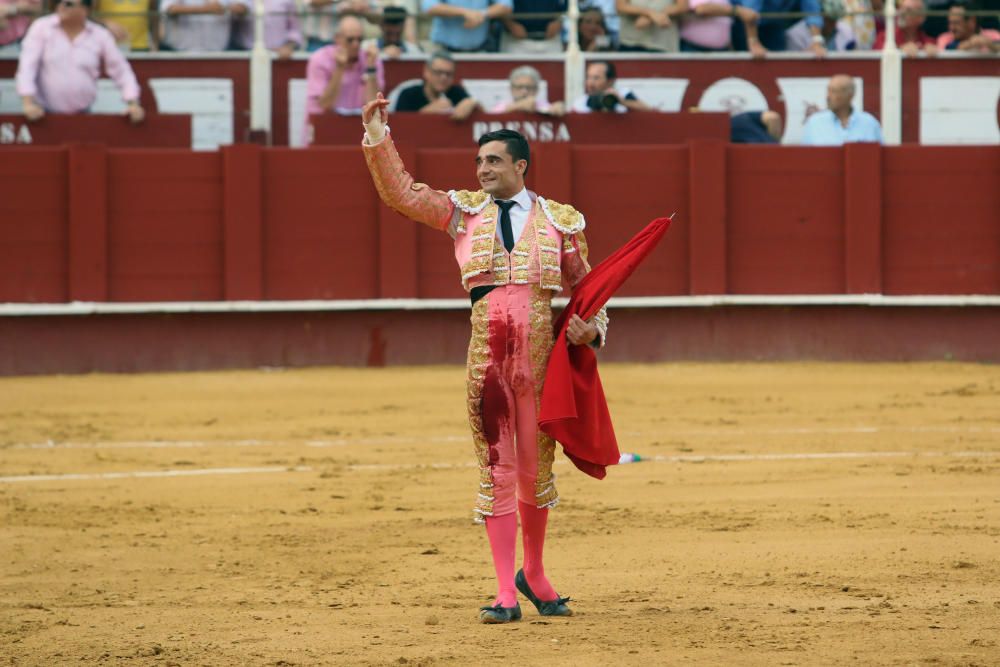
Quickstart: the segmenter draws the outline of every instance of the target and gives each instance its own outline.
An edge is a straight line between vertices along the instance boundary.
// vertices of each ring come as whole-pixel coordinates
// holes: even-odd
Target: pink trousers
[[[517,511],[517,500],[540,508],[553,506],[558,500],[552,470],[555,442],[537,428],[537,415],[545,369],[552,343],[551,292],[532,285],[507,285],[495,288],[473,306],[467,382],[469,415],[480,471],[480,487],[476,507],[477,518],[506,515]]]

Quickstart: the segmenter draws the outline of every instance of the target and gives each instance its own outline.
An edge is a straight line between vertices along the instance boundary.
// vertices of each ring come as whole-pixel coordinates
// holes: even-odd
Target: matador
[[[498,130],[480,136],[475,171],[481,190],[439,191],[414,181],[403,165],[388,131],[388,102],[380,95],[363,109],[363,151],[379,196],[388,206],[411,219],[448,234],[452,239],[463,285],[471,297],[471,333],[467,361],[467,392],[468,414],[479,471],[474,518],[486,527],[499,590],[492,604],[479,609],[479,620],[484,623],[507,623],[522,618],[516,591],[520,591],[543,616],[571,616],[568,599],[559,595],[544,574],[543,551],[549,509],[559,501],[552,470],[556,442],[538,428],[539,401],[553,339],[551,300],[565,282],[575,286],[589,271],[584,217],[571,206],[549,200],[526,189],[523,181],[530,165],[530,148],[524,137],[513,130]],[[608,318],[603,308],[588,322],[574,315],[565,336],[569,344],[602,346],[606,338]],[[518,515],[521,524],[523,567],[515,573]]]

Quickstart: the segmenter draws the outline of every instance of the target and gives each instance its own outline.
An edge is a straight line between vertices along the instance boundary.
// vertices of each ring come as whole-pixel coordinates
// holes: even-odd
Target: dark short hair
[[[590,65],[599,64],[605,66],[606,74],[606,78],[609,80],[613,80],[617,79],[617,75],[615,66],[613,62],[605,60],[598,60],[588,63],[588,68]]]
[[[404,23],[407,17],[407,10],[403,7],[388,6],[384,8],[382,17],[383,23],[394,25]]]
[[[530,147],[525,137],[516,131],[508,129],[500,129],[494,131],[488,132],[480,136],[478,140],[478,146],[481,147],[486,144],[493,141],[500,141],[504,143],[507,151],[511,156],[515,163],[520,160],[525,160],[528,165],[530,165]],[[526,175],[528,170],[526,165],[524,175]]]

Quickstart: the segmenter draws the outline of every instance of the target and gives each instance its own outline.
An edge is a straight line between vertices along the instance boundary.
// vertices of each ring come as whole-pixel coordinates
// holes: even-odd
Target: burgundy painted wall
[[[231,299],[342,299],[462,296],[449,238],[439,232],[406,221],[378,201],[359,149],[330,147],[303,151],[242,145],[210,153],[168,149],[107,149],[98,145],[9,149],[0,168],[0,302],[120,301],[207,301]],[[702,140],[685,146],[537,146],[528,184],[554,199],[571,202],[586,214],[592,263],[600,260],[654,217],[677,212],[676,226],[622,290],[622,295],[887,293],[892,294],[1000,294],[1000,152],[993,147],[882,147],[865,145],[823,149],[737,146]],[[403,145],[400,151],[418,179],[440,189],[476,187],[470,152],[464,149],[413,149]]]
[[[468,341],[468,310],[399,311],[169,314],[13,317],[7,326],[0,326],[0,376],[54,373],[182,371],[270,366],[291,367],[322,365],[365,366],[464,363]],[[787,360],[810,359],[867,361],[948,360],[999,363],[1000,307],[943,308],[844,306],[733,306],[708,308],[615,308],[612,314],[613,338],[600,354],[602,362],[624,361],[631,362],[683,360]]]

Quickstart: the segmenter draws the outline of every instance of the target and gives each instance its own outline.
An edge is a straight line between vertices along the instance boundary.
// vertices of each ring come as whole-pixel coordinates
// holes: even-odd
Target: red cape
[[[598,479],[606,476],[606,466],[618,463],[620,455],[605,397],[598,373],[595,350],[588,345],[570,345],[566,339],[566,331],[570,317],[575,313],[586,321],[594,316],[651,251],[669,227],[672,218],[659,218],[653,221],[627,243],[595,267],[575,288],[571,299],[555,323],[556,340],[548,362],[541,400],[539,427],[561,444],[567,457],[582,471]]]

